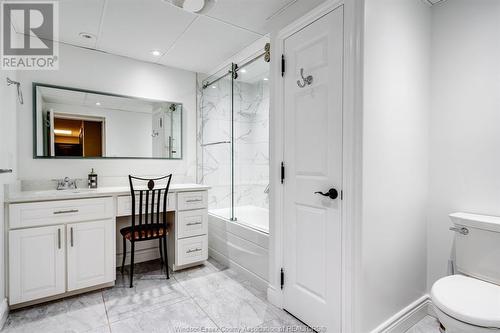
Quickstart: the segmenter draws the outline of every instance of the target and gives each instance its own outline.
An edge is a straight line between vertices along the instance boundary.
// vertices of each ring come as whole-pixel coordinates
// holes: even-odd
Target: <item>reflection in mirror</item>
[[[36,120],[36,126],[34,135],[36,142],[36,157],[49,158],[145,158],[178,159],[182,158],[182,104],[176,103],[143,99],[97,92],[38,84],[34,84],[34,116]]]

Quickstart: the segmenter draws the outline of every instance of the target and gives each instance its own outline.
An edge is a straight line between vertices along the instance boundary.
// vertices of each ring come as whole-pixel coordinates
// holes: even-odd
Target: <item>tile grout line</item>
[[[180,281],[176,279],[174,274],[174,278],[185,291],[188,296],[195,304],[209,319],[218,329],[220,331],[221,331],[221,327],[219,325],[204,309],[197,301],[187,289]]]
[[[108,329],[109,327],[109,332],[112,332],[111,328],[111,324],[110,322],[107,308],[103,290],[101,290],[101,298],[102,298],[105,311],[106,315],[107,323]]]

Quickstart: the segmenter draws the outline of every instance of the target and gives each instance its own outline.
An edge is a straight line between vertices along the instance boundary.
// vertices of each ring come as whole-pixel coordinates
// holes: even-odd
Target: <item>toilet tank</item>
[[[463,213],[455,213],[449,215],[454,225],[455,231],[455,248],[456,254],[455,265],[457,272],[469,276],[500,285],[500,217],[489,216]]]

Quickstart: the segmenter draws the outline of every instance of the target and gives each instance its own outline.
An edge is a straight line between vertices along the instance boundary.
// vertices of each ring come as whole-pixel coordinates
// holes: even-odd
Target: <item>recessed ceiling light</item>
[[[245,69],[241,69],[242,74],[243,73],[246,73],[248,71]]]
[[[153,56],[157,57],[161,55],[161,52],[158,50],[152,50],[151,53]]]
[[[85,39],[93,39],[96,37],[93,34],[84,32],[80,32],[82,33],[79,33],[79,36]]]
[[[101,106],[101,103],[100,102],[96,102],[95,105],[97,106]]]
[[[266,81],[270,80],[266,77],[262,80]]]

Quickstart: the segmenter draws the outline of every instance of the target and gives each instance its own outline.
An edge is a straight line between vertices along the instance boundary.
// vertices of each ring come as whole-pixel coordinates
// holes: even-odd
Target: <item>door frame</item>
[[[281,58],[284,51],[284,40],[336,9],[343,6],[344,12],[344,52],[343,105],[343,151],[342,180],[343,184],[342,215],[342,311],[341,324],[343,333],[355,332],[355,314],[359,306],[357,302],[359,292],[357,288],[359,279],[359,255],[360,251],[362,199],[362,106],[363,56],[362,51],[364,7],[364,0],[328,0],[278,32],[273,39],[272,62],[271,75],[273,79],[270,119],[270,183],[272,184],[270,194],[270,219],[269,284],[267,295],[270,302],[279,307],[283,308],[283,295],[280,284],[280,271],[283,266],[284,242],[284,188],[281,183],[281,164],[284,159],[284,133],[283,122],[285,114],[284,105],[284,81],[281,75]]]

